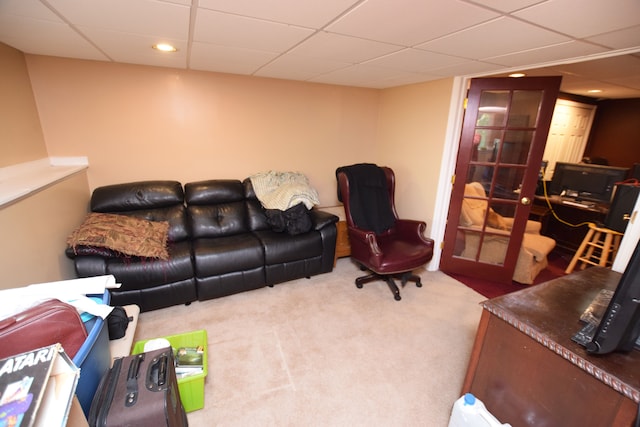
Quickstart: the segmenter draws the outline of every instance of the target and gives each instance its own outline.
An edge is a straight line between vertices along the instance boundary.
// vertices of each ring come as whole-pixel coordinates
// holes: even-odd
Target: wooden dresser
[[[336,249],[334,259],[334,267],[338,258],[350,256],[351,252],[346,220],[343,205],[335,206],[319,208],[321,210],[335,215],[339,217],[338,223],[336,224],[337,230]]]
[[[483,401],[489,410],[502,422],[517,426],[608,427],[619,426],[630,427],[637,413],[640,399],[640,351],[602,355],[588,355],[584,348],[571,340],[571,336],[581,328],[579,318],[601,289],[614,289],[621,277],[619,273],[600,267],[592,267],[585,270],[483,302],[483,311],[462,392],[470,392]]]

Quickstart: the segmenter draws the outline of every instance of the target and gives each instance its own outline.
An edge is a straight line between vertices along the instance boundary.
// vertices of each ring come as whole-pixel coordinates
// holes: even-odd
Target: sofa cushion
[[[190,224],[191,234],[195,239],[202,238],[209,238],[222,237],[246,233],[249,231],[247,223],[246,212],[246,207],[244,202],[233,202],[204,206],[188,206],[187,211]]]
[[[210,180],[194,182],[185,184],[185,194],[184,198],[187,205],[207,205],[223,203],[235,202],[244,200],[244,189],[240,180],[229,180],[221,179],[219,180]]]
[[[166,207],[178,204],[183,204],[184,194],[181,183],[177,181],[157,180],[155,181],[143,181],[128,183],[110,185],[97,188],[93,191],[91,199],[91,210],[94,212],[122,212],[134,210]]]
[[[322,239],[319,233],[307,233],[296,235],[291,235],[284,233],[280,233],[268,230],[264,231],[255,232],[265,248],[265,261],[266,265],[272,265],[310,258],[322,255],[323,247]]]
[[[79,246],[90,246],[107,248],[118,253],[142,257],[168,259],[167,243],[169,224],[165,222],[155,222],[123,215],[99,213],[89,213],[81,225],[71,233],[67,240],[67,244],[72,248]]]
[[[181,204],[171,206],[153,209],[149,209],[123,212],[119,212],[119,214],[144,219],[150,221],[165,221],[169,223],[168,236],[168,242],[179,242],[190,238],[190,233],[187,218],[186,208]]]
[[[184,241],[169,245],[169,252],[170,256],[168,260],[154,259],[132,259],[124,258],[110,259],[106,260],[106,270],[105,274],[112,274],[122,286],[118,291],[123,291],[133,289],[145,289],[168,283],[183,281],[194,277],[194,270],[191,258],[191,246],[190,241]]]
[[[238,180],[210,180],[189,183],[185,185],[185,199],[192,238],[208,238],[228,236],[248,232],[249,228],[246,205],[244,199],[244,189],[242,183]]]
[[[193,241],[193,253],[196,276],[200,278],[225,274],[231,272],[239,272],[264,266],[264,254],[262,246],[259,240],[253,234],[245,233],[226,237],[206,238],[197,239]]]

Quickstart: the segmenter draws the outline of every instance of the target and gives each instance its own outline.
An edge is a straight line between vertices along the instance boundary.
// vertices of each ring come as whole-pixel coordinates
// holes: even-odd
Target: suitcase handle
[[[160,391],[165,389],[167,384],[168,367],[169,359],[167,354],[163,353],[151,361],[153,362],[149,365],[146,383],[147,389],[151,391]]]
[[[17,323],[17,318],[14,316],[1,320],[0,321],[0,330],[4,329],[16,323]]]
[[[141,363],[144,359],[144,353],[136,355],[131,361],[127,375],[126,384],[127,393],[125,397],[125,406],[130,407],[136,404],[138,395],[138,377]]]

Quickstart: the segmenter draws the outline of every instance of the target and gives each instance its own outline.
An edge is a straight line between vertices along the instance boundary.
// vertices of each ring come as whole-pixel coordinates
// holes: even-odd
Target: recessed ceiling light
[[[510,76],[508,77],[517,78],[518,78],[526,76],[526,74],[524,73],[513,73],[508,75]]]
[[[591,93],[600,93],[603,91],[599,89],[591,89],[593,90],[589,90],[586,92]]]
[[[153,48],[164,52],[176,52],[177,50],[178,49],[169,44],[163,43],[159,43],[155,45],[154,44]]]

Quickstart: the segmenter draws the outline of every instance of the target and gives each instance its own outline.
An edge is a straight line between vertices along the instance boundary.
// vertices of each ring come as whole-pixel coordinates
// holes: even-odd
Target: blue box
[[[85,415],[88,416],[92,401],[100,381],[105,372],[111,367],[111,357],[109,343],[108,328],[104,319],[100,317],[96,316],[85,322],[88,335],[84,343],[73,358],[74,364],[80,368],[80,376],[76,390],[76,395]],[[102,297],[102,303],[108,305],[110,301],[110,293],[106,291]]]

